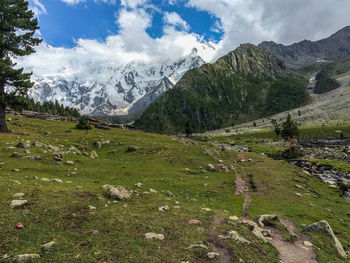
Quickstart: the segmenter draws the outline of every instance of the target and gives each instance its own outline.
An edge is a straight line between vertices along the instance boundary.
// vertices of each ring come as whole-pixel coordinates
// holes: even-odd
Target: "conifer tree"
[[[297,137],[299,134],[299,130],[296,124],[292,119],[290,114],[288,114],[287,117],[286,121],[282,124],[282,127],[281,136],[286,140]]]
[[[6,123],[5,112],[6,105],[8,104],[9,96],[20,95],[26,95],[29,88],[33,87],[33,83],[30,80],[31,73],[24,73],[23,68],[15,69],[16,64],[12,61],[15,57],[28,55],[36,51],[32,48],[39,44],[42,40],[34,37],[35,31],[39,29],[37,20],[34,16],[34,13],[28,9],[29,3],[25,0],[1,0],[0,3],[0,132],[4,132],[8,131]],[[12,89],[11,94],[6,93],[5,86],[8,86]]]

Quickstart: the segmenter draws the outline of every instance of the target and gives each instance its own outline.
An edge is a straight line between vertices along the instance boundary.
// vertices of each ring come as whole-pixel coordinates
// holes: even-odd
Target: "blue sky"
[[[40,21],[40,31],[45,42],[53,46],[70,47],[75,47],[77,39],[95,39],[102,42],[110,35],[118,34],[119,30],[119,26],[116,22],[121,5],[119,1],[112,3],[104,3],[91,1],[78,3],[74,5],[58,0],[50,0],[46,2],[42,1],[45,6],[46,12],[39,17]],[[152,25],[145,31],[153,38],[158,38],[163,35],[164,17],[164,12],[175,12],[181,16],[188,24],[191,32],[195,33],[203,37],[205,40],[219,42],[224,32],[216,30],[209,30],[220,20],[206,11],[202,11],[192,7],[185,7],[185,1],[179,1],[176,5],[172,5],[167,1],[152,1],[153,3],[160,2],[155,6],[159,9],[147,8],[152,15]]]

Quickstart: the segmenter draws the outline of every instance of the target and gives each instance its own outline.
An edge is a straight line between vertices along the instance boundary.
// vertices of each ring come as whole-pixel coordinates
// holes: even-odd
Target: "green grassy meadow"
[[[214,238],[210,232],[215,217],[226,219],[230,216],[241,216],[244,197],[235,195],[234,183],[236,174],[233,170],[226,172],[222,170],[210,171],[205,170],[209,162],[217,167],[219,158],[228,167],[234,166],[242,178],[252,177],[257,188],[252,194],[252,201],[249,206],[248,215],[252,219],[261,214],[275,214],[294,221],[300,230],[306,225],[323,219],[328,221],[346,250],[350,250],[350,204],[339,195],[338,189],[331,189],[314,176],[307,176],[298,168],[283,161],[276,161],[260,155],[267,147],[261,141],[265,134],[252,135],[257,149],[245,155],[253,162],[237,163],[237,153],[233,151],[222,151],[208,142],[193,141],[176,137],[116,129],[107,131],[95,129],[84,131],[74,129],[75,123],[38,120],[11,116],[12,120],[9,124],[12,133],[0,134],[0,256],[7,254],[11,257],[19,254],[38,253],[42,257],[34,262],[216,262],[207,256]],[[274,247],[259,240],[245,227],[239,224],[230,224],[225,220],[216,230],[223,234],[229,230],[236,230],[245,238],[253,242],[249,245],[240,244],[232,240],[215,240],[229,249],[235,262],[278,262],[278,252]],[[337,255],[329,240],[320,234],[312,233],[319,262],[348,262]],[[115,201],[107,196],[103,187],[107,184],[121,186],[134,192],[130,200]],[[62,163],[54,159],[56,153],[44,147],[16,148],[19,141],[40,142],[60,147],[60,152],[65,152]],[[10,208],[10,203],[15,193],[24,193],[28,204],[19,208]],[[98,159],[67,151],[72,145],[82,153],[98,152]],[[42,253],[39,246],[51,241],[56,241],[53,251]],[[164,240],[147,240],[144,235],[149,232],[164,234]],[[41,160],[10,157],[15,151],[26,156],[41,156]],[[189,249],[191,244],[205,244],[209,249]],[[240,138],[214,138],[214,140],[253,140],[244,136]],[[93,145],[95,141],[110,141],[98,149]],[[60,179],[64,182],[43,182],[40,178]],[[199,225],[192,225],[187,222],[191,219],[201,220]],[[157,207],[169,205],[169,211],[160,212]],[[130,144],[139,148],[133,152],[126,152]],[[19,221],[25,226],[21,229],[15,229]],[[302,185],[303,189],[295,189],[296,184]],[[149,188],[155,189],[158,193],[150,193]],[[136,183],[142,183],[142,188],[135,187]],[[302,193],[302,197],[296,196],[296,192]],[[72,166],[65,161],[74,161]],[[201,208],[210,208],[209,213]]]

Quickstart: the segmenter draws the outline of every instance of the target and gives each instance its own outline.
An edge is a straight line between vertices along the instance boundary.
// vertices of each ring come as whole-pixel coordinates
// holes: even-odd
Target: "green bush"
[[[89,123],[87,118],[85,117],[87,116],[82,116],[79,122],[76,126],[76,129],[84,130],[88,130],[92,129],[91,125]]]

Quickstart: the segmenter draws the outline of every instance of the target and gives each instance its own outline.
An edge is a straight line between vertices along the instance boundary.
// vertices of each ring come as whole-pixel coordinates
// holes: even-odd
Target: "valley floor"
[[[13,119],[9,124],[12,133],[0,134],[0,261],[11,261],[21,254],[37,254],[36,262],[192,262],[281,262],[340,262],[349,262],[338,254],[330,239],[325,234],[316,232],[303,232],[306,226],[326,219],[346,251],[350,249],[350,206],[348,201],[341,196],[339,188],[331,188],[315,175],[308,175],[301,169],[284,161],[273,160],[260,153],[272,148],[260,140],[244,139],[250,141],[252,152],[240,153],[231,149],[222,148],[218,143],[194,141],[182,138],[115,129],[108,131],[95,129],[88,131],[75,130],[74,123],[39,120],[9,116]],[[131,199],[117,200],[108,195],[105,185],[123,186],[131,195]],[[254,221],[259,215],[278,215],[279,221],[266,220],[265,225],[258,226]],[[10,208],[12,200],[27,200],[25,204],[16,208]],[[56,243],[50,248],[40,247],[52,241]],[[211,139],[228,142],[237,138]],[[24,228],[16,229],[16,223],[22,223]],[[295,253],[302,254],[301,258],[295,258]],[[240,162],[242,158],[251,161]]]

